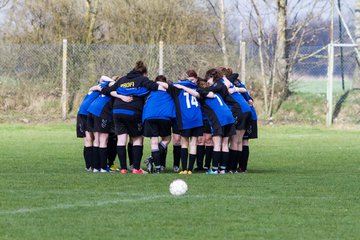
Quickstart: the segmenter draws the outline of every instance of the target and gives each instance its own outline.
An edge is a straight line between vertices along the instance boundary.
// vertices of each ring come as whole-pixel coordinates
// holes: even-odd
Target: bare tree
[[[225,25],[225,9],[224,0],[219,0],[220,4],[221,14],[220,22],[221,30],[221,43],[223,55],[224,61],[224,66],[228,66],[229,64],[228,59],[228,55],[226,46],[226,42]]]
[[[99,1],[97,0],[86,0],[87,11],[86,12],[86,17],[88,24],[87,35],[86,40],[86,44],[90,44],[94,42],[94,36],[95,24],[98,11],[98,5]]]
[[[295,64],[309,56],[300,55],[300,47],[309,43],[309,39],[314,38],[309,36],[314,35],[315,30],[311,28],[311,23],[320,18],[321,12],[326,7],[326,2],[319,0],[312,1],[306,7],[307,11],[304,15],[304,3],[298,0],[293,0],[290,5],[287,0],[278,0],[274,1],[268,0],[259,1],[255,0],[249,0],[250,4],[248,9],[243,2],[237,2],[236,8],[240,15],[248,24],[248,29],[252,40],[259,48],[259,55],[263,89],[264,107],[267,118],[270,120],[273,114],[290,94],[290,75]],[[272,23],[269,16],[276,16],[276,23]],[[265,16],[267,20],[266,27],[264,22]],[[317,7],[318,14],[313,13]],[[301,16],[298,15],[302,11]]]
[[[0,9],[4,8],[9,2],[11,0],[0,0]]]

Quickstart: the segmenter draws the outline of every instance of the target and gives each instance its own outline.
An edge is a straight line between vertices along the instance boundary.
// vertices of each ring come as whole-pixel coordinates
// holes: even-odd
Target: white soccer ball
[[[176,179],[170,184],[169,189],[170,193],[175,196],[179,196],[183,195],[187,192],[188,188],[188,187],[185,181],[181,179]]]

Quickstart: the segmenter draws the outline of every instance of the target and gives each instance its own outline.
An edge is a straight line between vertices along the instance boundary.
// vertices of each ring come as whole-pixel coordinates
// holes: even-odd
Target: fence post
[[[163,75],[163,43],[164,45],[163,41],[159,41],[159,71],[158,69],[159,75]]]
[[[62,116],[62,120],[65,120],[67,116],[66,117],[67,111],[67,39],[63,39],[63,49],[62,68],[62,89],[61,100]]]
[[[246,81],[246,69],[245,65],[246,61],[246,42],[242,41],[244,42],[241,42],[241,47],[240,51],[241,55],[241,81],[245,83]]]
[[[328,66],[327,85],[327,91],[326,114],[326,126],[329,127],[332,125],[332,120],[333,114],[332,110],[333,94],[333,79],[334,59],[334,48],[333,44],[329,44],[328,47]]]

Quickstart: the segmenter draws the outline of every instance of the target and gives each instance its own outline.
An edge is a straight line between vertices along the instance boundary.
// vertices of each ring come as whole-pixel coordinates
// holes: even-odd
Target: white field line
[[[104,200],[93,202],[83,202],[72,204],[59,204],[51,206],[45,207],[26,208],[22,208],[11,210],[0,211],[0,215],[7,215],[18,214],[31,213],[35,212],[56,210],[67,209],[82,207],[95,207],[113,204],[122,203],[120,202],[132,203],[146,201],[150,201],[155,199],[166,198],[183,198],[181,197],[174,197],[169,194],[144,197],[138,197],[142,194],[135,194],[130,196],[133,198],[124,199]],[[237,199],[260,200],[277,200],[281,199],[302,200],[306,199],[319,200],[333,200],[337,197],[329,196],[270,196],[266,197],[262,196],[256,196],[234,195],[225,195],[220,197],[223,199]],[[190,198],[201,198],[208,199],[213,197],[218,198],[218,195],[194,195],[188,194],[183,197]]]
[[[147,201],[151,200],[165,197],[169,197],[169,195],[159,195],[155,196],[145,197],[140,198],[135,196],[135,197],[127,199],[102,200],[102,201],[82,203],[70,204],[59,204],[52,206],[44,207],[26,208],[22,208],[14,210],[4,211],[0,211],[0,215],[16,214],[20,213],[31,213],[35,212],[51,210],[68,209],[82,207],[95,207],[107,205],[120,203],[123,202],[136,202]]]

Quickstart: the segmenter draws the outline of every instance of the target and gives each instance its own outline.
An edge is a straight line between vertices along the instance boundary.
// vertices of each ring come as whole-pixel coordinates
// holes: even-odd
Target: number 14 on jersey
[[[191,104],[192,105],[196,107],[200,106],[199,105],[198,101],[197,101],[196,97],[195,97],[191,95],[187,92],[184,92],[184,95],[186,99],[186,102],[187,108],[191,108]]]

